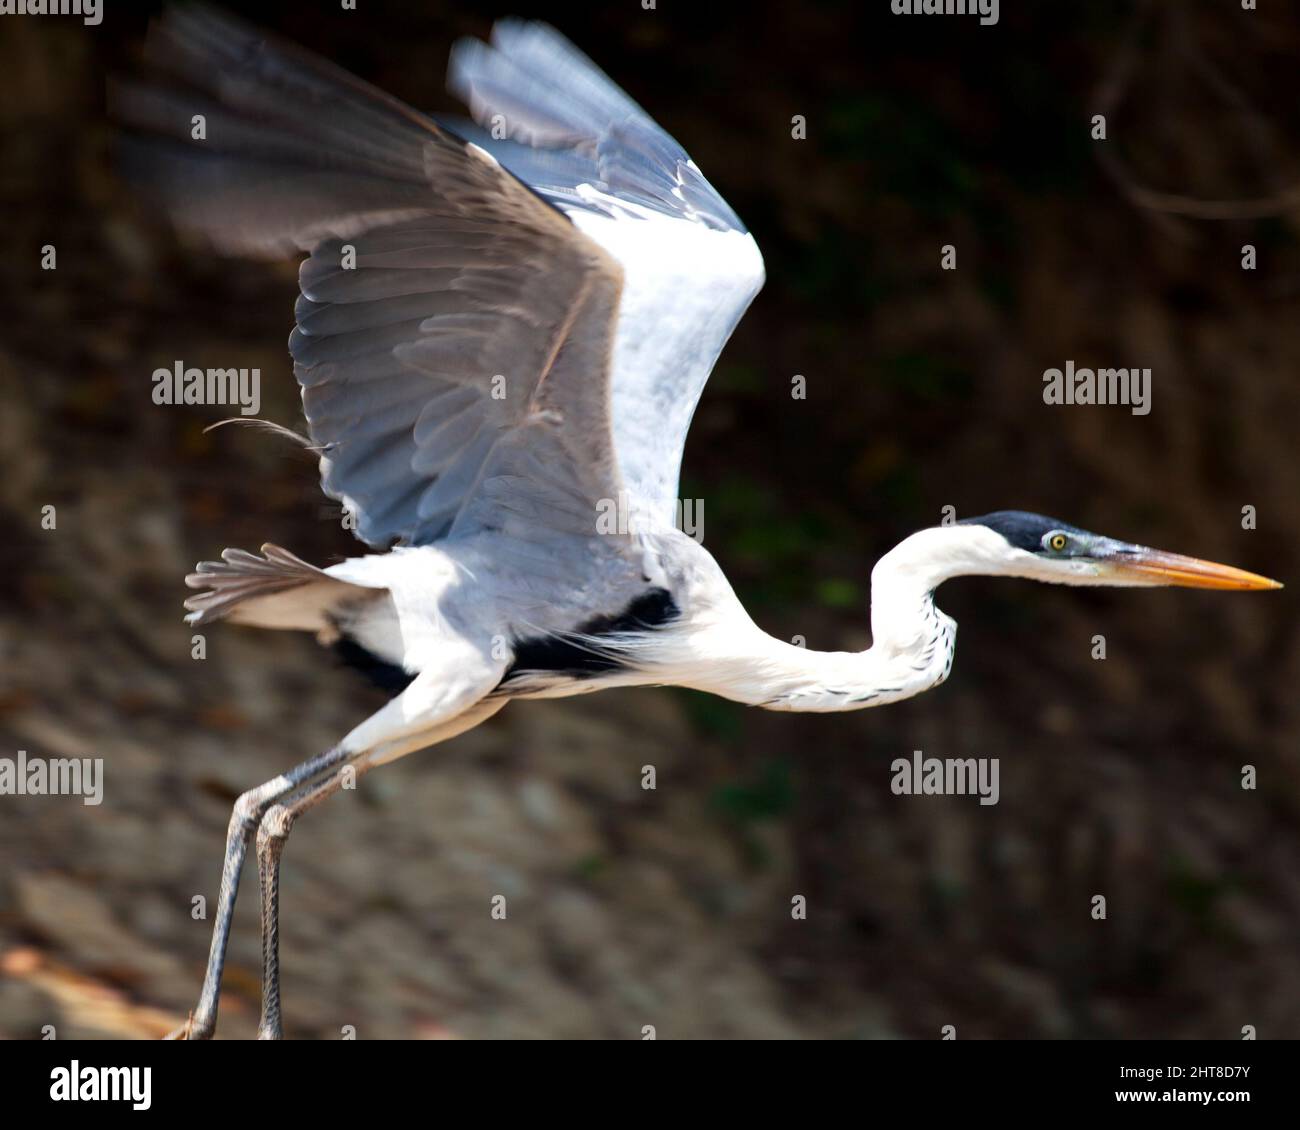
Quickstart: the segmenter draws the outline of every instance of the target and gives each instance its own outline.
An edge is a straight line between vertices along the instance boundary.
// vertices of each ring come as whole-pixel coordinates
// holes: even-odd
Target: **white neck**
[[[996,544],[983,545],[983,535],[945,527],[914,534],[881,559],[873,570],[871,614],[873,646],[864,652],[817,652],[778,640],[761,631],[733,598],[721,606],[715,622],[688,637],[689,656],[678,656],[677,669],[690,674],[677,682],[737,701],[777,710],[826,712],[859,709],[909,698],[942,682],[950,672],[955,644],[956,623],[935,607],[932,594],[939,583],[954,576],[985,571],[984,553],[997,551]]]

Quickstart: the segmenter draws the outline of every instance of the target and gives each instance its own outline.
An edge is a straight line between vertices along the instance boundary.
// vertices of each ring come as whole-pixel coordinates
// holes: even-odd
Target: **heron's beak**
[[[1274,580],[1230,566],[1140,546],[1124,544],[1103,559],[1104,574],[1132,584],[1160,585],[1227,590],[1269,590],[1283,588],[1282,584]]]

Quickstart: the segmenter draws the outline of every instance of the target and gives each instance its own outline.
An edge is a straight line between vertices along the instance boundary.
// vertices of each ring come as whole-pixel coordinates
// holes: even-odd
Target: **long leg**
[[[228,831],[217,909],[208,961],[199,1002],[188,1022],[168,1035],[167,1039],[209,1039],[215,1031],[221,981],[230,929],[242,869],[248,845],[267,807],[279,797],[331,768],[347,756],[346,747],[340,745],[241,795],[234,805]]]
[[[351,756],[325,780],[314,782],[266,809],[257,832],[258,873],[261,891],[263,967],[262,1007],[258,1033],[259,1039],[278,1039],[282,1037],[278,951],[279,867],[285,841],[298,815],[314,807],[342,787],[348,768],[355,767],[359,773],[417,750],[425,748],[469,730],[500,710],[507,700],[497,699],[479,702],[458,716],[431,728],[420,729],[360,754]]]
[[[261,1015],[258,1032],[258,1039],[282,1039],[279,978],[278,937],[279,864],[285,841],[296,818],[340,789],[345,781],[345,766],[323,781],[318,782],[269,807],[262,818],[256,839],[261,898],[263,965]]]

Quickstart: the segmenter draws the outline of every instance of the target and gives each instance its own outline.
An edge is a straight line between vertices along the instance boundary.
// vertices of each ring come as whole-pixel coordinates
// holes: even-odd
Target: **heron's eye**
[[[1047,540],[1048,547],[1052,550],[1058,552],[1063,551],[1068,544],[1068,539],[1066,535],[1062,533],[1056,533],[1049,536]]]

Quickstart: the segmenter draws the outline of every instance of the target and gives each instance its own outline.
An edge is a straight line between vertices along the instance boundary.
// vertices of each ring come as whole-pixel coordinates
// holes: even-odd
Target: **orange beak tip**
[[[1122,573],[1151,582],[1173,586],[1234,591],[1257,591],[1278,590],[1284,587],[1282,582],[1230,566],[1155,550],[1146,550],[1123,563],[1120,567]]]

